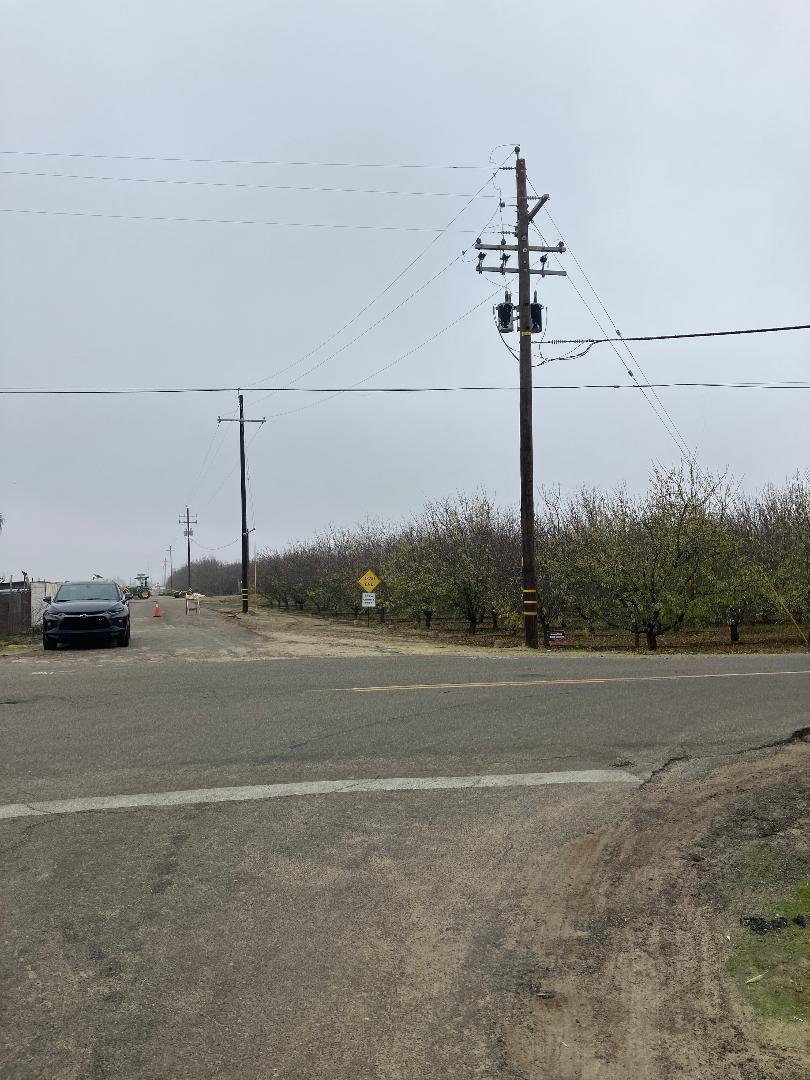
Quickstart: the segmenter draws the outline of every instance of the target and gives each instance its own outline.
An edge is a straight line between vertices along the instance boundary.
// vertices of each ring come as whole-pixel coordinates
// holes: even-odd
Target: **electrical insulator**
[[[501,333],[513,332],[514,306],[511,301],[511,296],[507,291],[504,301],[496,306],[498,328]]]
[[[530,305],[531,329],[531,333],[534,334],[542,333],[543,328],[542,323],[542,305],[536,302]]]

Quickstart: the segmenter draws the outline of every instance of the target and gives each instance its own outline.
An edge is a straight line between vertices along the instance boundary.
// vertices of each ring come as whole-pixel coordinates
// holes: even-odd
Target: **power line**
[[[644,393],[645,398],[651,406],[678,449],[680,454],[695,464],[696,457],[686,439],[653,387],[650,396]],[[613,318],[569,245],[551,214],[546,203],[545,210],[558,235],[565,243],[566,248],[607,318],[617,338],[622,337]],[[649,383],[649,378],[628,344],[622,340],[622,345],[634,364],[640,372],[645,382]],[[569,280],[596,322],[604,337],[608,337],[603,327],[587,303],[573,280],[569,276]],[[620,362],[631,378],[637,382],[636,376],[617,349],[616,344],[611,342],[611,346]]]
[[[198,473],[191,490],[189,497],[190,500],[198,489],[205,474],[211,469],[221,450],[226,440],[225,433],[225,429],[218,423],[215,430],[204,457]],[[211,454],[215,441],[220,433],[222,436]]]
[[[594,345],[603,343],[620,342],[624,343],[633,342],[659,341],[751,335],[803,330],[810,330],[810,324],[798,324],[772,327],[719,331],[712,331],[628,337],[620,336],[612,338],[608,337],[597,339],[592,338],[584,339],[550,339],[544,343],[550,345]]]
[[[497,168],[449,221],[443,231],[439,233],[384,286],[382,290],[358,310],[351,318],[335,331],[294,361],[288,364],[262,379],[246,385],[246,389],[253,388],[288,371],[317,353],[356,322],[375,304],[392,289],[413,266],[426,256],[449,228],[458,220],[494,179],[497,175]],[[485,230],[497,214],[497,208],[484,227]]]
[[[80,152],[35,151],[12,149],[1,149],[0,155],[11,156],[92,160],[127,161],[196,164],[236,165],[243,166],[327,167],[389,169],[448,170],[464,171],[492,169],[492,165],[405,163],[366,163],[335,161],[327,162],[256,159],[237,159],[147,155],[111,154]]]
[[[643,396],[665,430],[674,443],[680,455],[690,460],[695,460],[688,445],[681,435],[677,427],[671,419],[664,405],[657,397],[655,389],[650,394],[638,384]],[[580,289],[569,274],[567,279],[605,338],[609,337],[598,317],[586,300]],[[622,365],[634,382],[638,383],[635,375],[618,350],[615,344],[611,343],[611,347]],[[532,224],[545,245],[545,238],[534,220]],[[562,234],[558,232],[562,239]]]
[[[702,388],[802,390],[810,388],[810,381],[802,380],[771,381],[712,382],[702,381],[608,383],[534,384],[534,389],[589,389]],[[215,393],[235,393],[238,387],[223,387],[200,387],[88,388],[65,389],[59,388],[0,388],[0,396],[83,396]],[[308,387],[284,386],[272,388],[272,393],[325,394],[406,394],[471,391],[514,391],[520,387],[500,385],[476,385],[412,387],[362,387],[359,383],[344,387]],[[417,351],[456,324],[451,324],[385,367],[390,367]],[[472,308],[454,322],[459,321],[477,308]],[[382,368],[365,378],[370,378],[386,369]],[[209,468],[217,454],[218,449],[208,464]],[[477,307],[492,298],[488,296]]]
[[[435,281],[460,260],[462,256],[458,255],[435,274],[382,316],[339,348],[299,374],[291,381],[296,382],[322,367],[328,362],[347,350],[389,318]],[[275,374],[281,374],[302,361],[298,360]],[[260,382],[250,384],[250,388],[258,387]],[[271,394],[267,394],[258,400],[263,400]]]
[[[354,389],[362,385],[371,379],[401,362],[422,349],[444,334],[487,302],[495,295],[494,291],[448,324],[417,345],[358,381],[350,385],[347,389]],[[274,419],[309,409],[325,403],[338,395],[330,392],[329,396],[320,401],[271,415],[268,419]],[[259,397],[258,402],[264,399]]]
[[[36,178],[47,178],[71,180],[162,185],[274,191],[284,191],[318,193],[345,193],[370,195],[459,198],[476,198],[495,199],[497,195],[472,196],[468,193],[437,191],[405,191],[393,189],[365,188],[330,186],[295,185],[206,180],[110,176],[19,170],[0,170],[0,175]]]
[[[214,547],[210,547],[201,544],[196,540],[192,540],[193,546],[200,548],[203,550],[211,552],[219,551],[231,547],[240,542],[241,537],[237,537],[236,539],[228,543]]]
[[[238,219],[160,215],[141,215],[87,211],[50,210],[29,208],[0,208],[0,213],[36,216],[79,218],[102,220],[131,221],[169,223],[185,223],[294,228],[421,233],[425,232],[443,234],[449,231],[447,227],[356,224],[328,222],[288,222],[253,219]],[[478,235],[474,229],[456,229],[451,232],[460,235]]]

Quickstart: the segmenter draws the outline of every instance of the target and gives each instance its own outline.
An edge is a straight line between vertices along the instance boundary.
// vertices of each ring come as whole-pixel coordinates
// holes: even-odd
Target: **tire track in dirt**
[[[514,945],[534,955],[544,991],[540,995],[529,992],[520,1003],[505,1041],[510,1074],[534,1080],[615,1080],[619,1078],[677,1080],[798,1080],[807,1074],[797,1051],[768,1043],[723,977],[728,944],[723,931],[730,913],[713,888],[713,875],[721,876],[725,855],[737,845],[794,825],[808,815],[810,746],[796,742],[765,758],[737,762],[697,781],[676,780],[672,774],[639,791],[638,806],[619,822],[579,838],[562,848],[553,863],[541,865],[529,890],[536,906]],[[768,807],[769,824],[758,817],[760,807]]]

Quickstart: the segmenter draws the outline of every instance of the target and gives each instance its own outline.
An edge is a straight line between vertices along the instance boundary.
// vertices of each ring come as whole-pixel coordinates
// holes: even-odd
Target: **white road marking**
[[[290,796],[387,792],[532,787],[563,784],[600,784],[617,783],[640,784],[640,777],[619,769],[536,773],[433,777],[374,778],[196,789],[112,796],[82,797],[72,799],[0,805],[0,821],[32,816],[69,814],[94,811],[183,806],[225,802],[257,801]]]
[[[598,685],[616,683],[666,682],[673,681],[745,678],[756,677],[810,676],[810,669],[792,670],[681,674],[631,676],[604,676],[576,678],[530,678],[507,680],[381,685],[377,686],[343,687],[310,690],[309,693],[331,693],[335,692],[364,693],[441,690],[507,688],[522,688],[542,686],[585,685]]]

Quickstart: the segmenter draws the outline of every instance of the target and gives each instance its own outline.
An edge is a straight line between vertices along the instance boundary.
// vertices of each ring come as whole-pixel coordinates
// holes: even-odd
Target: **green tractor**
[[[136,584],[130,587],[129,591],[135,596],[141,599],[150,599],[152,595],[152,591],[149,582],[148,575],[140,573],[135,575]]]

